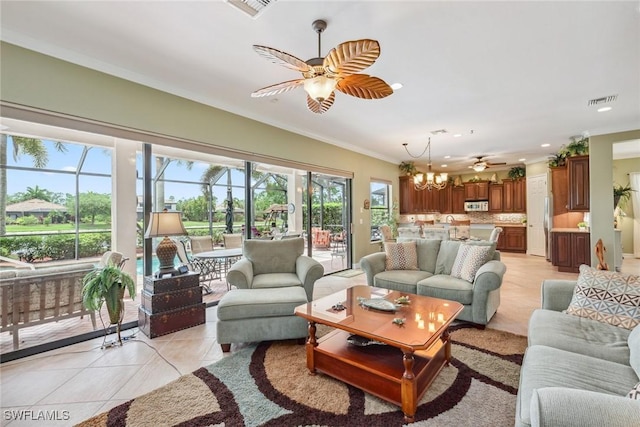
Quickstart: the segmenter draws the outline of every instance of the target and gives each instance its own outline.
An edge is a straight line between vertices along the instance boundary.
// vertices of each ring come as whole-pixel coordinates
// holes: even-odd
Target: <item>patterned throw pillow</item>
[[[411,242],[391,243],[389,242],[384,244],[386,256],[386,261],[385,270],[418,270],[418,265],[416,245],[416,241],[409,241]]]
[[[626,275],[612,271],[598,270],[586,265],[582,265],[572,299],[566,313],[595,320],[631,330],[640,323],[640,276]]]
[[[639,400],[640,400],[640,382],[638,382],[627,395],[627,397],[632,399]]]
[[[463,244],[459,247],[458,252],[451,271],[451,276],[454,277],[463,279],[472,283],[474,281],[475,275],[482,265],[489,261],[495,249],[491,246],[483,246]]]

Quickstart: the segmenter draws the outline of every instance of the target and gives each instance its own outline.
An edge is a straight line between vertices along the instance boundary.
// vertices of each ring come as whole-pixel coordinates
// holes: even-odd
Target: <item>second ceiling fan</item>
[[[274,63],[302,73],[303,78],[283,82],[254,91],[250,96],[257,97],[276,95],[298,87],[302,85],[307,93],[307,106],[310,111],[321,114],[327,111],[334,103],[336,89],[341,92],[356,97],[366,99],[378,99],[386,97],[393,93],[393,89],[380,78],[358,73],[373,64],[380,55],[380,46],[376,40],[365,39],[343,42],[329,52],[326,57],[321,57],[321,33],[327,28],[327,23],[323,20],[317,20],[311,25],[318,35],[318,57],[304,61],[292,55],[267,46],[253,45],[254,50],[260,55]]]
[[[483,171],[491,166],[505,165],[508,163],[504,162],[489,162],[485,160],[482,160],[487,156],[475,156],[476,160],[473,165],[472,165],[468,167],[474,169],[474,171],[479,172]]]

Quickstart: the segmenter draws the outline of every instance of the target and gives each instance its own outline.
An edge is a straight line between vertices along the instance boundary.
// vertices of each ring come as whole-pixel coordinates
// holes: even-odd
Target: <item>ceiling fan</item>
[[[505,165],[508,163],[504,162],[490,162],[483,160],[484,156],[476,156],[476,160],[473,165],[472,165],[468,167],[473,169],[477,172],[481,172],[490,167],[490,166]]]
[[[329,52],[326,57],[321,57],[321,33],[327,28],[327,23],[323,20],[317,20],[313,22],[312,27],[318,34],[318,57],[304,61],[292,55],[266,46],[254,45],[253,49],[261,56],[274,63],[302,73],[303,79],[286,81],[257,90],[252,93],[251,97],[262,97],[280,94],[298,87],[302,85],[307,93],[307,106],[310,111],[320,114],[324,113],[333,105],[335,97],[335,89],[352,96],[365,99],[378,99],[386,97],[393,93],[393,89],[380,78],[358,73],[373,64],[380,54],[380,46],[376,40],[365,39],[343,42]]]

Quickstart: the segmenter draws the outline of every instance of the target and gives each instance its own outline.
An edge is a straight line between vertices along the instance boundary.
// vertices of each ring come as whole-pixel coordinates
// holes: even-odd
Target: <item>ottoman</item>
[[[298,286],[280,288],[244,289],[233,289],[223,296],[218,305],[217,339],[222,348],[223,352],[229,352],[231,343],[306,338],[308,331],[308,325],[307,320],[293,314],[296,306],[308,303],[305,288]]]

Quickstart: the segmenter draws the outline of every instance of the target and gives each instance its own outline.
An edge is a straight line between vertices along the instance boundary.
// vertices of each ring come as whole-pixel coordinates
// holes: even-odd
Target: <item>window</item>
[[[370,204],[371,226],[371,241],[377,241],[382,239],[378,226],[388,224],[391,217],[391,205],[390,201],[391,197],[391,187],[388,182],[376,181],[372,181],[370,184]]]

